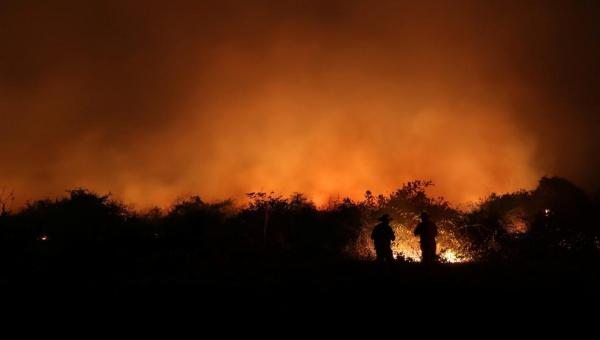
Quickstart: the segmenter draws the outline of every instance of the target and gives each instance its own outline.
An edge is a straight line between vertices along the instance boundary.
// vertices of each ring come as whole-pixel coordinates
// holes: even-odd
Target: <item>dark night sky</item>
[[[600,117],[600,14],[598,1],[441,1],[437,2],[385,1],[7,1],[0,1],[0,185],[14,190],[18,201],[61,194],[65,189],[82,186],[103,192],[111,191],[118,197],[141,205],[166,204],[178,195],[196,192],[209,199],[236,197],[253,190],[303,191],[321,203],[332,194],[359,197],[367,189],[386,193],[409,179],[426,178],[436,181],[436,192],[460,203],[491,192],[533,187],[540,175],[563,175],[592,190],[599,187]]]

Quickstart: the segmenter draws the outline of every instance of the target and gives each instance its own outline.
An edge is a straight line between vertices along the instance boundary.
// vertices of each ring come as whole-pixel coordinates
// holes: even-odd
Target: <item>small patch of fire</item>
[[[407,262],[421,262],[421,251],[411,247],[407,244],[398,243],[394,245],[393,250],[393,255],[394,259],[399,260],[403,260]],[[439,260],[443,263],[463,263],[470,262],[473,260],[468,256],[452,249],[444,249],[438,253]]]
[[[48,241],[49,239],[48,235],[46,234],[42,234],[38,236],[37,239],[39,241]]]
[[[441,252],[439,256],[442,261],[442,262],[451,263],[460,263],[469,262],[470,260],[466,257],[461,255],[454,251],[450,249],[446,249],[445,251]]]

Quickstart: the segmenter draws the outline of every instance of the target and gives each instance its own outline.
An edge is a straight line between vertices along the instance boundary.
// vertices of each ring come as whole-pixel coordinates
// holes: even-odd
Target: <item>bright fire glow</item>
[[[396,236],[396,241],[392,243],[392,248],[395,258],[403,258],[409,261],[421,262],[421,252],[418,238],[413,235],[414,226],[407,226],[393,223],[392,226]],[[440,228],[437,240],[437,253],[441,262],[452,263],[469,262],[471,257],[459,251],[461,244],[451,233],[447,232],[445,228]],[[440,222],[438,228],[443,224]]]
[[[396,239],[392,244],[392,250],[394,258],[398,260],[403,260],[411,262],[421,262],[421,252],[418,238],[413,235],[412,231],[415,227],[408,227],[401,224],[393,223],[391,225],[394,230]],[[474,259],[469,254],[459,250],[462,248],[460,242],[450,233],[441,228],[437,240],[437,253],[441,262],[448,263],[461,263],[470,262]],[[354,249],[358,256],[365,258],[375,258],[374,246],[370,238],[370,229],[366,228],[358,239]]]

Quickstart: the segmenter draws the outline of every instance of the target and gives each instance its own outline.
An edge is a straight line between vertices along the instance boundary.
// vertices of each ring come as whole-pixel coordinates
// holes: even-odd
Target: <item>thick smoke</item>
[[[437,184],[434,191],[457,203],[476,199],[491,192],[531,188],[542,175],[563,175],[589,188],[598,187],[599,111],[600,12],[595,2],[498,2],[462,1],[419,3],[392,1],[120,1],[3,1],[0,7],[0,97],[0,186],[14,188],[18,201],[63,193],[65,189],[82,186],[103,192],[112,191],[116,196],[139,205],[166,204],[179,195],[196,192],[209,199],[238,197],[250,191],[304,192],[319,202],[338,195],[360,197],[366,189],[387,193],[409,179],[431,179]]]

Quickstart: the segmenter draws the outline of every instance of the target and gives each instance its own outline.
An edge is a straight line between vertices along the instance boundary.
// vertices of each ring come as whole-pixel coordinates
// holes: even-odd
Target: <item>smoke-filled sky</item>
[[[436,184],[434,192],[460,204],[491,193],[534,187],[541,175],[562,175],[590,189],[599,186],[600,118],[600,7],[597,1],[324,1],[250,0],[228,1],[95,1],[50,1],[2,0],[0,4],[0,186],[14,190],[18,201],[63,194],[65,189],[83,186],[142,206],[165,205],[180,195],[195,193],[208,200],[242,196],[249,191],[305,192],[318,203],[339,195],[360,198],[365,190],[388,193],[411,179],[432,179]]]

